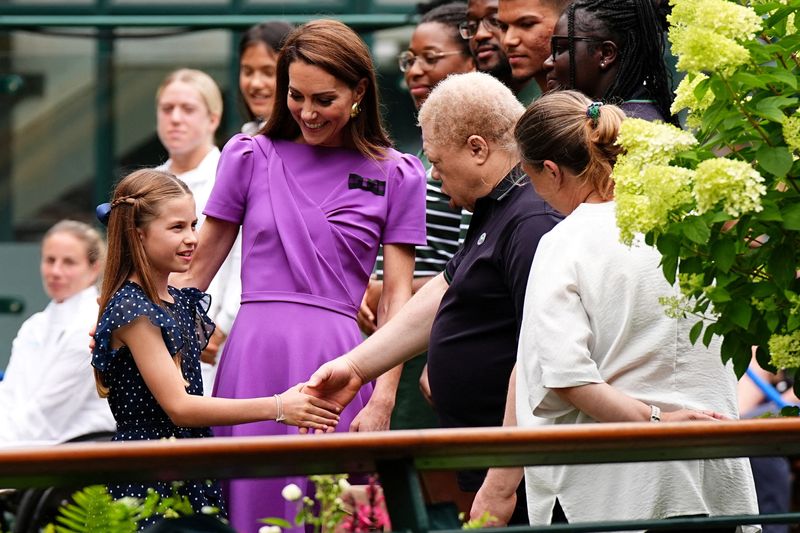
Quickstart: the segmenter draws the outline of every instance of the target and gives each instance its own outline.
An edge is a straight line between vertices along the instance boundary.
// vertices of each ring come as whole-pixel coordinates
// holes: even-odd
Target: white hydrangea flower
[[[737,217],[744,213],[751,212],[757,212],[762,211],[761,198],[766,192],[766,188],[763,184],[764,178],[747,162],[719,157],[701,162],[696,169],[693,190],[693,195],[696,201],[698,213],[703,213],[711,210],[721,203],[724,211],[733,217]]]

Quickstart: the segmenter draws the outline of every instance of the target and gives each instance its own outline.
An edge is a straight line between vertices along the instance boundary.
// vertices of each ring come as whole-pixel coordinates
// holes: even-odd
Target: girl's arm
[[[280,413],[276,398],[228,399],[192,395],[186,392],[185,383],[161,336],[161,330],[145,317],[141,317],[114,332],[115,341],[128,347],[146,384],[158,403],[176,426],[189,427],[220,425],[231,425],[275,419]],[[299,384],[281,394],[282,411],[286,423],[303,427],[324,430],[334,427],[338,420],[337,409],[334,404],[301,393]]]
[[[383,288],[378,306],[377,321],[379,328],[396,314],[411,297],[414,262],[414,247],[410,245],[386,244],[384,248],[384,273]],[[375,389],[368,403],[352,422],[350,431],[373,431],[388,430],[392,411],[394,407],[397,388],[402,370],[402,363],[377,378]]]
[[[209,216],[207,216],[200,230],[198,246],[195,251],[189,270],[181,274],[171,274],[169,283],[178,287],[195,287],[202,291],[207,291],[209,285],[230,251],[238,235],[239,225]]]

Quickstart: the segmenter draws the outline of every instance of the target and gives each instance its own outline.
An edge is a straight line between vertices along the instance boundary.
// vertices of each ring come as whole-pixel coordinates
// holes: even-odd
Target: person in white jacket
[[[186,184],[194,195],[199,232],[205,217],[202,213],[214,183],[220,151],[214,143],[214,135],[220,123],[223,107],[221,92],[213,79],[207,74],[199,70],[182,68],[174,71],[163,80],[156,93],[157,130],[159,138],[170,158],[156,169],[172,173]],[[211,395],[215,377],[218,352],[230,331],[239,307],[241,295],[241,233],[207,291],[211,296],[209,315],[218,327],[201,356],[204,395]]]
[[[24,322],[12,344],[11,355],[4,379],[0,384],[0,446],[17,446],[60,443],[89,434],[115,431],[115,423],[106,400],[99,397],[95,387],[87,338],[87,333],[97,321],[98,311],[96,282],[103,265],[105,246],[99,233],[87,224],[65,219],[49,229],[42,241],[41,272],[45,291],[52,300],[44,310],[33,315]]]

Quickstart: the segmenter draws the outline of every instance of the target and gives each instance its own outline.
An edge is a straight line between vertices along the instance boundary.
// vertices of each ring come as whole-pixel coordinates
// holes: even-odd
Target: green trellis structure
[[[130,3],[123,0],[85,0],[81,3],[55,2],[48,4],[28,4],[18,0],[14,3],[0,2],[0,241],[10,240],[12,232],[11,204],[10,139],[6,137],[10,124],[10,109],[17,96],[30,88],[26,86],[33,82],[13,73],[8,52],[10,31],[76,28],[91,28],[95,33],[96,52],[95,67],[97,83],[94,101],[96,122],[94,134],[95,162],[94,199],[98,204],[109,190],[114,172],[114,152],[113,109],[115,90],[113,71],[115,41],[121,37],[115,31],[121,28],[172,28],[187,31],[218,29],[240,31],[254,24],[273,19],[299,24],[321,16],[337,18],[366,36],[373,31],[406,25],[413,20],[415,4],[409,1],[397,2],[374,0],[286,0],[282,2],[271,0],[222,0],[213,3],[195,4],[158,1]],[[238,85],[237,50],[231,52],[228,72],[233,87]],[[235,108],[235,91],[228,91],[225,104],[230,109]],[[227,126],[230,131],[236,130],[237,118],[230,113]]]

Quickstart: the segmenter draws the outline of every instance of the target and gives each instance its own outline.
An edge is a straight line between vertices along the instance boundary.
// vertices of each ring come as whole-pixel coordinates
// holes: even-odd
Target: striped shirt
[[[459,246],[460,229],[464,219],[461,210],[453,210],[449,204],[449,197],[441,191],[441,186],[439,181],[432,179],[430,169],[426,172],[428,177],[426,189],[426,223],[427,241],[426,245],[416,247],[414,277],[422,277],[435,276],[441,272],[449,259],[453,257]],[[376,263],[376,274],[380,280],[383,276],[383,250],[381,246]]]

